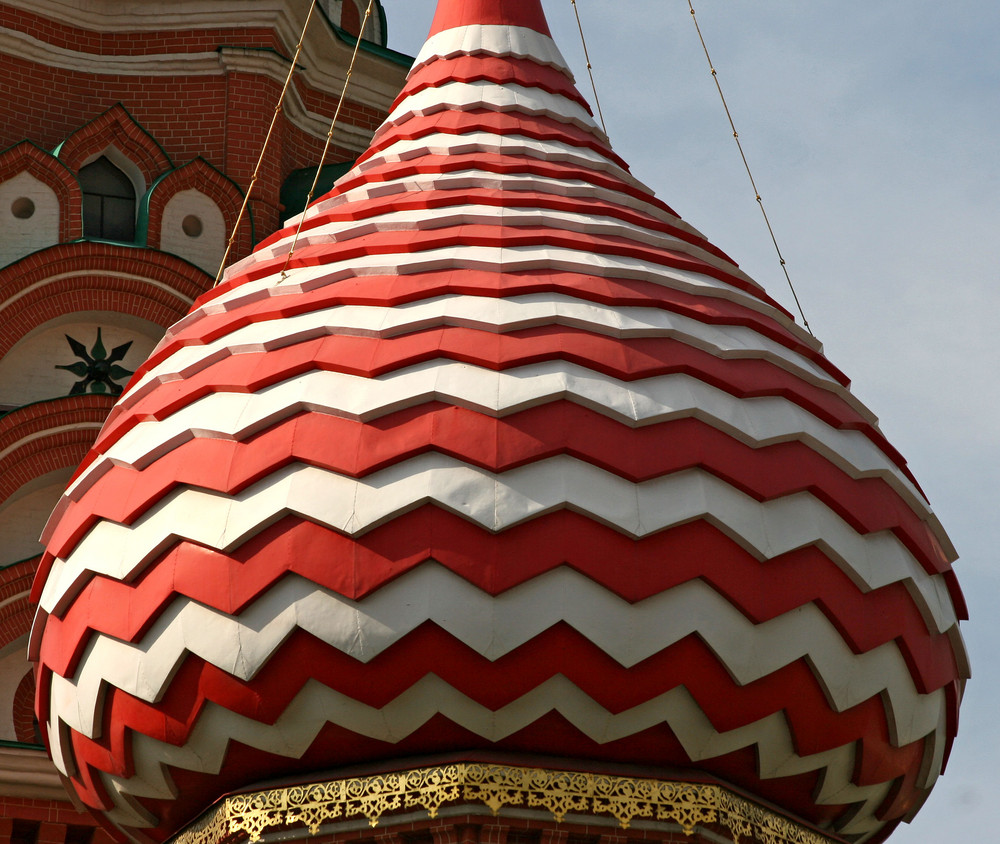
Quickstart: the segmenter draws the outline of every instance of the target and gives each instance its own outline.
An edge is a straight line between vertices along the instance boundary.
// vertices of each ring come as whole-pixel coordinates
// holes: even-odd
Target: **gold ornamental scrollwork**
[[[495,816],[507,807],[542,808],[558,823],[568,816],[610,816],[625,830],[637,819],[674,823],[691,836],[699,826],[714,825],[728,830],[735,843],[754,841],[764,844],[830,844],[834,840],[716,785],[478,763],[459,763],[363,777],[358,777],[231,796],[173,840],[175,844],[211,844],[244,838],[256,843],[266,831],[301,824],[314,836],[327,824],[363,818],[374,828],[384,816],[403,810],[422,809],[433,819],[446,805],[483,805]]]

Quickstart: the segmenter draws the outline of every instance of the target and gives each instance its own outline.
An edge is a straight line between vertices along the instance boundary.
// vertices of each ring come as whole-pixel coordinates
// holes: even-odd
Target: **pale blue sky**
[[[1000,325],[1000,8],[996,0],[697,0],[695,8],[752,167],[810,324],[833,362],[853,379],[855,392],[881,419],[884,433],[905,455],[962,556],[957,568],[973,618],[964,628],[973,663],[959,738],[947,772],[914,824],[895,833],[892,844],[982,841],[995,834],[1000,730],[998,725],[1000,618],[995,610],[1000,578],[994,559],[1000,540],[997,473],[1000,468]],[[697,40],[686,0],[578,0],[610,137],[635,174],[791,309],[792,303]],[[391,48],[414,55],[427,32],[436,0],[385,0]],[[545,0],[550,23],[586,97],[591,95],[570,0]]]

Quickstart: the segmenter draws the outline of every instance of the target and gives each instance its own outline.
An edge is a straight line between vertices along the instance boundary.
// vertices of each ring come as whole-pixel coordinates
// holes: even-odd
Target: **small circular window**
[[[29,197],[20,197],[13,202],[11,206],[11,212],[15,218],[24,220],[29,219],[34,215],[36,208],[35,204]]]
[[[182,222],[182,228],[185,234],[192,238],[200,237],[203,232],[203,225],[202,221],[198,216],[192,215],[187,215]]]

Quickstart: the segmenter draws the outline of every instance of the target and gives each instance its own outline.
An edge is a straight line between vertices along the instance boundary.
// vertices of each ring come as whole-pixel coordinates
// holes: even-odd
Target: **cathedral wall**
[[[60,228],[60,207],[58,197],[53,189],[28,173],[23,172],[0,184],[0,266],[4,266],[44,247],[56,244],[59,240]]]
[[[212,199],[194,188],[177,193],[167,204],[163,214],[160,248],[192,262],[211,275],[216,274],[225,251],[227,230],[223,213]]]
[[[98,326],[105,354],[132,340],[133,346],[118,362],[126,371],[135,369],[163,334],[210,287],[267,134],[301,26],[305,4],[296,0],[255,0],[234,16],[232,0],[88,0],[0,0],[0,93],[6,105],[0,133],[0,383],[0,844],[109,844],[111,838],[71,806],[51,764],[37,743],[32,717],[33,686],[24,648],[33,613],[27,594],[42,548],[37,538],[68,479],[93,442],[114,398],[106,393],[66,396],[85,377],[58,367],[80,364],[79,347],[94,355]],[[256,240],[269,236],[281,222],[280,189],[292,171],[317,165],[354,45],[316,14],[249,207]],[[380,50],[363,50],[327,161],[350,162],[364,149],[401,85],[407,69]],[[128,176],[136,191],[135,240],[83,238],[85,191],[77,180],[81,168],[103,156]],[[242,223],[230,261],[246,255],[251,246],[249,218]]]
[[[78,314],[72,322],[57,321],[39,327],[34,333],[17,344],[0,362],[0,405],[26,404],[68,395],[80,377],[56,367],[70,365],[80,360],[74,353],[66,338],[70,337],[83,344],[88,351],[94,346],[98,326],[102,331],[102,342],[107,352],[125,343],[133,343],[119,365],[133,371],[148,357],[161,332],[151,332],[157,326],[132,320],[120,314],[106,313]]]

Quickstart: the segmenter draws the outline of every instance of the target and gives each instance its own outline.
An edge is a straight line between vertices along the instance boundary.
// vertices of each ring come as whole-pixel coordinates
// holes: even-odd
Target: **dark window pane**
[[[36,844],[38,837],[40,822],[15,818],[12,822],[12,828],[10,838],[11,844]]]
[[[80,170],[79,177],[84,196],[83,210],[84,216],[84,236],[90,238],[130,242],[135,240],[136,195],[131,180],[105,156]]]
[[[99,196],[84,194],[83,199],[84,237],[91,238],[100,238],[102,235],[102,221],[103,217],[102,206],[102,198]]]
[[[103,212],[103,238],[118,241],[133,241],[135,234],[135,200],[122,199],[113,197],[105,197]]]
[[[106,157],[101,158],[81,169],[79,176],[81,186],[84,192],[121,198],[130,198],[134,200],[135,195],[133,186],[128,177]]]

